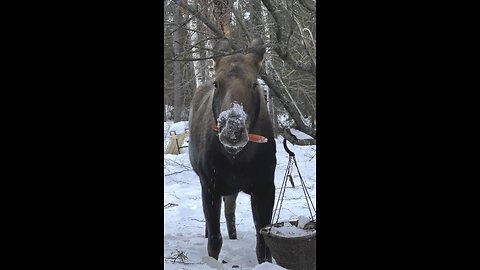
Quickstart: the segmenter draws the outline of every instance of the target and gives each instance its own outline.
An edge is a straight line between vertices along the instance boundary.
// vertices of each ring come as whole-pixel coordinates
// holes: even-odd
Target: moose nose
[[[227,129],[228,134],[230,134],[230,139],[235,143],[237,143],[241,137],[243,130],[242,128],[231,126],[230,125]]]

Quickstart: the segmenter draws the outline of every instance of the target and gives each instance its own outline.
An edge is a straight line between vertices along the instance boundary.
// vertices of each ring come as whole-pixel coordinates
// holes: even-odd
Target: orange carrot
[[[214,124],[211,125],[213,126],[211,126],[214,131],[219,132],[219,131],[218,127]]]
[[[248,137],[249,141],[259,143],[264,143],[268,141],[268,139],[260,135],[252,134],[248,134]]]

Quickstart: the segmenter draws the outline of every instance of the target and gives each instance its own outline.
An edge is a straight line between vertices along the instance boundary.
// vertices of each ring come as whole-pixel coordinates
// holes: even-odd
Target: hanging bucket
[[[305,235],[299,236],[286,235],[278,233],[285,226],[284,222],[275,223],[261,229],[260,232],[271,252],[271,253],[277,264],[290,270],[312,270],[316,269],[316,220],[308,222],[305,226]],[[290,221],[290,225],[297,226],[298,221]]]

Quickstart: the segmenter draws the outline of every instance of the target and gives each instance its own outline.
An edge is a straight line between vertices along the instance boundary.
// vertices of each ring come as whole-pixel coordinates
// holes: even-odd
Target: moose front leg
[[[229,239],[237,239],[236,230],[235,217],[236,201],[238,194],[239,193],[236,193],[231,195],[225,196],[223,197],[225,208],[225,216],[226,220]]]
[[[221,201],[221,196],[213,194],[211,191],[202,187],[202,199],[203,209],[206,221],[206,232],[205,232],[208,237],[208,243],[207,245],[208,255],[218,260],[218,258],[222,245],[222,238],[220,230],[220,223]]]
[[[269,249],[266,245],[264,239],[260,233],[260,229],[270,224],[271,222],[273,207],[274,205],[275,189],[273,185],[261,191],[252,192],[251,197],[251,202],[253,217],[255,225],[256,231],[256,251],[257,259],[260,264],[267,261],[272,262],[271,254]]]

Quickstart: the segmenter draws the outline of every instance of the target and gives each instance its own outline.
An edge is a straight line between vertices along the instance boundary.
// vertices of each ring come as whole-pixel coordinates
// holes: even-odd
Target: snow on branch
[[[316,145],[316,139],[298,139],[297,136],[294,135],[289,128],[284,128],[286,129],[281,130],[280,134],[291,143],[295,145],[303,145],[301,146],[310,145]]]

